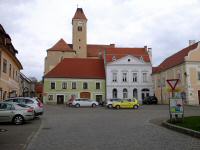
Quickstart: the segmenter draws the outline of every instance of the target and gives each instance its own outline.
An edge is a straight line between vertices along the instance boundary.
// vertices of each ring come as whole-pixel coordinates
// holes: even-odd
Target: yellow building
[[[178,83],[175,90],[175,94],[181,96],[184,100],[186,104],[191,105],[199,105],[200,103],[200,42],[195,43],[194,41],[190,41],[190,42],[189,46],[183,49],[171,56],[167,58],[157,67],[153,68],[153,74],[152,74],[154,86],[155,95],[159,100],[158,102],[161,104],[168,104],[169,102],[169,98],[171,95],[171,89],[166,80],[173,79],[179,79]]]
[[[17,58],[16,55],[18,52],[13,46],[11,42],[11,38],[10,37],[5,31],[1,24],[0,25],[0,100],[2,100],[8,97],[18,96],[20,91],[19,81],[20,69],[22,69],[22,65],[21,64]]]

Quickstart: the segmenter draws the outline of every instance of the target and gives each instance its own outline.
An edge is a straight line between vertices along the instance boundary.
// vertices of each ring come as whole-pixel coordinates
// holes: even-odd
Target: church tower
[[[73,45],[73,50],[77,51],[76,52],[76,56],[80,58],[86,58],[87,56],[87,19],[82,9],[83,8],[77,8],[77,9],[73,18],[72,19],[72,26],[73,30],[72,37],[73,35],[72,39]]]

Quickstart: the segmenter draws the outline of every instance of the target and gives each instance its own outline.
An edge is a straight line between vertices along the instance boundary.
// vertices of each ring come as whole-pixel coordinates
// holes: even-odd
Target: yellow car
[[[117,102],[113,102],[112,105],[112,107],[117,109],[124,108],[129,108],[138,109],[139,108],[139,104],[137,99],[133,98],[133,99],[122,100]]]

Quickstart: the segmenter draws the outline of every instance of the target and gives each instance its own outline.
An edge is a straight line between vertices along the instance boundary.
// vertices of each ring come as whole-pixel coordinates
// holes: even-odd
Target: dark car
[[[149,97],[145,97],[144,101],[143,99],[143,104],[157,104],[158,100],[155,96],[147,96]]]

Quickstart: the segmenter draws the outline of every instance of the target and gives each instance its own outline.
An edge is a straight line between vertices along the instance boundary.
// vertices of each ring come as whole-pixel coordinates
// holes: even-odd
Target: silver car
[[[12,122],[17,125],[23,124],[25,120],[26,121],[31,120],[34,118],[34,109],[32,107],[22,104],[7,102],[0,102],[0,122]]]
[[[44,113],[44,109],[43,104],[40,100],[36,98],[24,97],[16,97],[14,98],[10,98],[5,100],[5,102],[15,102],[20,104],[24,104],[29,106],[33,108],[34,108],[34,115],[37,116],[42,115]]]

